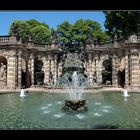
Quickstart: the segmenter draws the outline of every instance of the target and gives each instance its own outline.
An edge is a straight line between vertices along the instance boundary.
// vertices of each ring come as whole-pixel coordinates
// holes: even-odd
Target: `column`
[[[32,53],[30,59],[31,57],[31,86],[34,86],[34,55]]]
[[[92,63],[92,72],[94,75],[95,69],[95,64],[96,66],[95,61],[96,61],[95,58],[93,58]]]
[[[21,90],[22,82],[21,75],[22,77],[21,68],[22,65],[21,60],[22,60],[21,57],[22,52],[20,51],[19,50],[18,57],[18,88],[20,88]]]
[[[8,63],[7,67],[8,65],[7,72],[7,86],[10,88],[14,89],[16,86],[16,52],[11,53],[13,52],[10,53],[12,54],[8,59]]]
[[[93,79],[93,83],[97,82],[96,81],[96,76],[97,78],[96,73],[96,60],[94,56],[92,63],[92,69],[93,75],[92,73]]]
[[[116,88],[117,84],[117,75],[116,62],[116,55],[113,55],[112,62],[112,82],[113,86],[115,86]]]
[[[58,79],[62,73],[62,61],[60,61],[58,65]]]
[[[52,54],[51,57],[51,69],[52,77],[50,82],[52,86],[54,83],[54,75],[55,71],[54,64],[54,58]]]
[[[125,54],[125,86],[128,87],[129,85],[129,81],[130,83],[129,78],[129,64],[128,55],[128,51],[126,49]]]
[[[139,77],[138,79],[139,75],[139,63],[138,50],[136,49],[132,49],[131,52],[131,86],[133,89],[137,89],[139,86]]]
[[[30,81],[32,80],[30,79],[31,77],[29,69],[30,67],[30,59],[28,58],[26,60],[26,85],[24,86],[29,87],[30,87],[31,83]],[[28,55],[26,56],[28,57]]]
[[[89,61],[88,66],[89,79],[89,83],[91,86],[93,82],[93,78],[92,65],[92,56],[90,52],[88,55],[88,63]]]
[[[18,86],[18,52],[16,52],[15,57],[15,88],[19,87]]]
[[[87,58],[84,63],[85,73],[88,77],[88,58]]]
[[[97,84],[101,85],[102,83],[102,62],[99,58],[95,61],[97,62],[96,65],[97,79]]]
[[[45,76],[44,79],[44,83],[45,85],[49,85],[49,81],[50,67],[50,55],[48,53],[48,55],[45,62],[44,69]]]
[[[54,85],[56,85],[57,79],[57,54],[55,54],[54,59]]]

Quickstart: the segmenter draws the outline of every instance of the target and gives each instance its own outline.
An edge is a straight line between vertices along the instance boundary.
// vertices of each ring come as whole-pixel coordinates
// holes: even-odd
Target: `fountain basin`
[[[12,92],[5,94],[4,92],[0,94],[0,128],[3,129],[52,129],[61,129],[59,130],[66,129],[88,129],[86,130],[93,129],[139,129],[140,127],[140,94],[133,92],[129,92],[130,98],[123,98],[119,91],[107,91],[95,93],[94,91],[91,93],[83,93],[87,103],[88,111],[82,112],[70,112],[61,110],[62,107],[66,99],[65,93],[54,93],[52,94],[38,91],[32,92],[28,92],[28,98],[19,98],[19,92],[15,93],[16,92]],[[128,99],[126,101],[122,99]]]
[[[89,110],[87,108],[86,100],[65,100],[65,103],[63,107],[62,106],[62,110],[67,111],[73,112],[71,111],[77,112],[81,112]]]

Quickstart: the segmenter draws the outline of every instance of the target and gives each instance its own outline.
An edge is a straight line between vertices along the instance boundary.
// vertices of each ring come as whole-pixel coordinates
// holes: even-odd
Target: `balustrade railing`
[[[40,49],[51,50],[49,51],[53,50],[57,50],[59,49],[57,44],[45,44],[35,43],[31,41],[25,42],[27,43],[22,43],[21,40],[18,41],[15,36],[0,36],[0,45],[13,44],[24,44],[24,45],[28,47],[26,48],[35,48]],[[128,39],[122,39],[122,38],[117,40],[113,42],[108,42],[101,44],[88,44],[86,47],[87,50],[102,49],[100,48],[105,49],[106,49],[110,48],[123,46],[123,44],[128,43],[133,43],[133,40],[135,39],[134,43],[135,42],[136,43],[140,43],[140,36],[136,36],[134,39],[133,38],[131,35]]]
[[[10,36],[1,36],[0,39],[0,43],[5,43],[9,42],[10,38]]]
[[[14,36],[0,36],[0,45],[9,44],[17,43],[16,37]]]

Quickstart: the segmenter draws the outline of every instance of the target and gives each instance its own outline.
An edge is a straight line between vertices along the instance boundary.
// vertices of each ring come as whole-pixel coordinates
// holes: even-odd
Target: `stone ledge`
[[[55,93],[59,93],[57,94],[62,93],[66,93],[66,91],[62,89],[49,89],[41,88],[37,88],[31,87],[33,88],[28,88],[24,89],[25,92],[32,93],[53,93],[51,94]],[[120,92],[124,89],[123,88],[119,88],[111,87],[109,88],[105,87],[107,88],[97,89],[92,89],[84,90],[85,95],[87,93],[92,93],[90,94],[105,92],[109,92],[113,91]],[[16,88],[18,89],[16,89],[8,87],[4,88],[6,89],[0,89],[0,93],[2,94],[3,93],[20,93],[21,89]],[[127,92],[135,92],[140,93],[140,86],[138,87],[130,88],[132,87],[125,88],[129,91]]]

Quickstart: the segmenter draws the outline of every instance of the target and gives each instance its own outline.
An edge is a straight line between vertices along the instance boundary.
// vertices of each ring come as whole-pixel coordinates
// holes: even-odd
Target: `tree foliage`
[[[68,21],[64,21],[63,23],[57,26],[57,32],[56,30],[57,34],[57,37],[59,38],[57,38],[60,45],[63,46],[69,46],[71,44],[72,40],[72,33],[71,28],[72,30],[72,26],[71,23],[70,25]]]
[[[86,20],[80,19],[75,22],[75,24],[69,24],[69,22],[67,21],[65,21],[61,24],[57,26],[57,31],[58,41],[61,46],[67,47],[72,50],[72,49],[77,50],[79,47],[87,45],[86,44],[87,40],[89,40],[89,39],[93,42],[103,43],[104,42],[107,40],[107,36],[101,29],[101,28],[100,24],[95,21],[90,20]]]
[[[19,41],[20,37],[24,43],[25,42],[29,39],[30,34],[30,30],[31,28],[29,24],[25,21],[19,20],[17,20],[13,22],[10,27],[9,34],[10,35],[15,35]]]
[[[36,20],[32,19],[31,20],[23,21],[22,20],[14,21],[11,25],[9,30],[9,34],[12,35],[16,35],[18,39],[21,38],[23,42],[25,42],[29,40],[29,37],[31,37],[34,42],[46,44],[50,42],[52,38],[57,37],[58,43],[59,41],[60,46],[64,46],[65,48],[69,47],[71,50],[75,49],[73,50],[77,49],[82,46],[85,46],[88,40],[92,41],[94,43],[96,42],[101,43],[105,42],[107,40],[107,36],[106,33],[101,30],[101,28],[100,24],[95,21],[89,20],[85,20],[81,19],[76,21],[74,24],[70,24],[68,21],[64,21],[62,24],[58,25],[56,31],[53,29],[52,31],[46,23],[42,23]]]
[[[31,30],[31,35],[34,42],[43,44],[50,43],[51,34],[51,30],[50,29],[43,26],[44,25],[40,25],[35,27]]]
[[[50,41],[50,35],[51,37],[50,33],[51,35],[50,31],[51,32],[48,25],[46,23],[42,23],[36,20],[32,19],[27,21],[20,20],[14,21],[11,25],[9,31],[9,35],[15,35],[19,41],[20,37],[23,43],[24,42],[28,41],[31,36],[34,42],[46,44],[50,42],[46,42],[46,41]]]
[[[28,20],[27,23],[31,26],[31,30],[32,29],[37,26],[42,25],[47,28],[49,28],[49,27],[46,23],[42,23],[34,19],[30,19],[32,20]]]
[[[105,24],[106,30],[107,28],[107,33],[110,37],[112,40],[116,34],[119,39],[119,37],[123,37],[127,36],[132,33],[138,33],[138,24],[140,24],[140,13],[137,11],[105,11],[104,13],[106,17]]]

